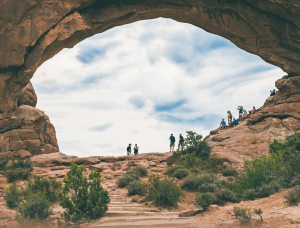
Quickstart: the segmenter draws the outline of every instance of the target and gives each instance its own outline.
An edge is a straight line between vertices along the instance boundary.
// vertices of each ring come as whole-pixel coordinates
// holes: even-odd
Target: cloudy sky
[[[195,131],[205,136],[213,129],[219,126],[221,118],[226,118],[226,110],[231,110],[234,116],[238,116],[237,106],[242,105],[249,111],[253,105],[260,108],[269,94],[269,90],[274,88],[275,81],[285,75],[282,70],[267,63],[258,57],[241,50],[229,41],[221,37],[208,33],[203,30],[192,25],[181,23],[168,19],[159,18],[154,20],[141,21],[115,28],[87,39],[78,44],[73,49],[65,49],[42,65],[34,75],[32,82],[38,96],[37,108],[44,110],[56,128],[57,137],[61,152],[71,155],[84,156],[102,155],[107,156],[125,155],[128,143],[138,144],[141,153],[150,152],[165,152],[169,150],[169,134],[173,132],[178,139],[178,134],[190,130]]]

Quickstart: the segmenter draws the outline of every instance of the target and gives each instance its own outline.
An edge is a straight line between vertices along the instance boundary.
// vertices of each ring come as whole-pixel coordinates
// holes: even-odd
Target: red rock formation
[[[36,107],[37,101],[37,96],[33,87],[30,81],[22,90],[20,95],[19,96],[17,104],[18,108],[21,105],[28,105],[34,107]]]
[[[297,0],[213,0],[209,1],[205,0],[143,0],[139,1],[127,0],[110,0],[106,1],[84,0],[54,0],[50,1],[42,0],[38,1],[28,0],[10,0],[0,2],[0,110],[0,118],[6,118],[14,115],[18,96],[22,89],[26,86],[36,70],[40,65],[64,48],[73,46],[82,40],[93,35],[107,30],[113,27],[136,21],[161,17],[171,18],[178,21],[189,23],[202,28],[212,33],[217,34],[231,41],[240,48],[257,55],[266,61],[280,67],[290,75],[300,74],[299,65],[300,54],[299,50],[300,28],[300,6]]]
[[[47,115],[46,115],[41,111],[37,109],[30,106],[25,105],[21,105],[16,109],[15,116],[0,121],[0,154],[5,155],[19,155],[23,157],[39,154],[58,152],[59,150],[56,138],[56,135],[54,127],[51,123]]]
[[[269,147],[267,145],[275,139],[283,142],[286,136],[300,130],[300,77],[288,77],[286,76],[276,82],[276,86],[279,90],[275,96],[268,98],[263,106],[255,113],[235,127],[223,130],[218,129],[211,131],[210,135],[206,138],[207,142],[213,147],[213,154],[222,158],[226,161],[232,164],[232,166],[241,169],[243,166],[243,158],[250,158],[259,154],[267,154]],[[254,124],[251,126],[248,124],[250,123]]]

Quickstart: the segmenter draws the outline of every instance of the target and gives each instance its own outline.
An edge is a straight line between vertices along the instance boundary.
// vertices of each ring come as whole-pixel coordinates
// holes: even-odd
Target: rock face
[[[30,81],[22,90],[20,95],[18,99],[17,106],[19,107],[21,105],[28,105],[34,107],[36,107],[37,101],[37,96],[33,87]]]
[[[300,73],[300,53],[299,49],[300,33],[300,6],[298,0],[199,0],[143,0],[139,1],[129,0],[109,0],[105,1],[87,0],[54,0],[50,1],[44,0],[37,1],[29,0],[11,0],[0,2],[0,112],[0,118],[8,118],[14,115],[17,104],[18,97],[22,90],[29,82],[37,68],[44,62],[64,48],[70,48],[82,40],[95,34],[103,32],[113,27],[141,20],[162,17],[171,18],[178,21],[189,23],[226,38],[242,49],[259,56],[266,61],[280,67],[290,75],[296,75]]]
[[[51,123],[48,117],[41,111],[37,109],[30,106],[25,105],[21,105],[16,109],[15,116],[0,121],[0,155],[19,155],[23,157],[39,154],[58,152],[59,150],[56,137],[56,133],[54,127]]]
[[[300,77],[284,77],[276,82],[276,85],[279,90],[275,96],[268,98],[263,106],[255,113],[235,127],[223,130],[218,129],[211,131],[210,135],[206,138],[207,142],[213,147],[213,154],[222,158],[236,168],[242,169],[243,165],[243,158],[250,158],[259,154],[267,154],[269,148],[268,143],[276,139],[282,142],[284,141],[286,136],[294,133],[300,130]],[[252,126],[248,125],[252,122]]]

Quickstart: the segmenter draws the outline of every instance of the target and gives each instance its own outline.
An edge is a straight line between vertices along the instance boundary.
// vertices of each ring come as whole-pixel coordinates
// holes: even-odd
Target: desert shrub
[[[132,182],[127,185],[128,193],[129,196],[133,195],[137,195],[144,196],[147,191],[147,184],[145,183],[140,182],[142,181],[137,180]]]
[[[32,163],[31,164],[31,159],[22,159],[18,157],[17,159],[13,159],[9,161],[5,168],[5,170],[13,170],[18,168],[25,169],[29,169],[31,171],[33,170]]]
[[[174,177],[178,179],[182,179],[188,176],[189,173],[187,169],[178,169],[174,172],[173,177]]]
[[[179,169],[185,169],[185,166],[181,165],[176,165],[168,169],[165,173],[167,175],[171,177],[172,175],[173,177],[174,172]]]
[[[108,192],[101,187],[101,177],[99,172],[91,172],[89,176],[89,182],[83,174],[83,167],[79,166],[72,162],[70,171],[65,175],[64,180],[65,185],[64,189],[64,193],[61,197],[60,205],[67,210],[62,215],[66,222],[71,221],[74,223],[79,223],[86,219],[94,219],[102,217],[108,208],[107,204],[110,202]],[[71,196],[68,194],[71,193]]]
[[[233,210],[235,218],[239,220],[242,223],[246,223],[250,222],[251,218],[251,214],[250,209],[244,208],[242,208],[234,206],[234,209]]]
[[[0,171],[5,171],[5,168],[9,161],[9,158],[7,156],[3,157],[5,156],[1,156],[0,159]]]
[[[202,193],[209,192],[214,193],[219,190],[219,187],[217,185],[209,183],[210,184],[205,184],[200,186],[198,189],[198,191]]]
[[[291,186],[293,186],[300,185],[300,175],[298,175],[294,177],[291,182]]]
[[[59,194],[61,193],[62,187],[62,182],[60,181],[56,181],[56,179],[50,179],[42,178],[39,176],[35,175],[33,179],[29,181],[28,186],[25,191],[24,193],[25,195],[41,193],[44,194],[46,199],[53,203],[58,201],[59,199]]]
[[[236,194],[235,192],[234,194],[234,192],[230,190],[225,188],[226,189],[220,189],[220,190],[215,192],[215,194],[217,198],[217,202],[218,204],[222,204],[226,202],[234,202],[232,203],[238,202],[238,198]]]
[[[32,220],[40,221],[47,220],[52,212],[50,206],[51,206],[49,202],[45,197],[43,194],[39,193],[34,195],[32,194],[26,197],[25,200],[20,203],[17,209],[18,214],[17,215],[16,219],[21,223]]]
[[[257,191],[256,193],[255,189],[250,189],[246,190],[243,194],[243,196],[245,199],[252,200],[253,200],[257,198]]]
[[[238,175],[238,171],[232,167],[228,166],[226,166],[226,168],[220,172],[224,175],[222,176],[228,176],[226,177],[230,176],[237,177]]]
[[[201,172],[202,171],[198,168],[192,168],[190,171],[191,174],[200,174]]]
[[[187,136],[185,139],[185,148],[182,152],[182,154],[190,154],[195,153],[195,154],[198,158],[207,159],[208,159],[211,153],[211,148],[207,143],[207,142],[202,140],[203,137],[195,132],[191,131],[186,131],[187,135]]]
[[[18,206],[21,200],[20,195],[20,193],[18,189],[16,184],[13,184],[6,188],[5,193],[5,197],[6,203],[9,208],[14,208]]]
[[[8,182],[13,182],[17,180],[28,180],[31,174],[31,172],[32,170],[28,168],[14,168],[16,169],[6,170],[5,173],[6,178],[7,176]]]
[[[183,192],[181,191],[180,187],[175,184],[172,180],[165,178],[162,180],[159,179],[159,176],[153,176],[153,179],[150,184],[148,193],[149,199],[153,201],[154,202],[156,206],[171,207],[176,206],[179,200],[180,196],[183,196]]]
[[[263,212],[261,209],[262,208],[257,208],[259,209],[254,209],[254,212],[255,214],[260,216],[261,220],[262,222],[263,220],[263,219],[261,215]]]
[[[201,175],[190,174],[185,178],[181,184],[181,188],[184,189],[193,191],[197,191],[200,186],[205,184],[212,183],[216,181],[216,176],[213,174],[199,174]]]
[[[134,167],[133,169],[137,174],[138,176],[143,177],[147,176],[148,172],[148,171],[145,167],[139,166]]]
[[[195,198],[195,202],[205,210],[212,204],[216,203],[218,199],[217,200],[217,196],[214,193],[208,192],[204,193],[199,193],[199,195]]]
[[[288,200],[291,206],[292,205],[298,206],[298,204],[300,201],[300,185],[295,187],[290,191],[289,190],[288,194],[283,197]]]
[[[263,198],[268,196],[278,191],[279,191],[280,187],[280,185],[279,184],[275,182],[272,182],[268,184],[263,184],[262,186],[258,188],[258,197]]]
[[[116,184],[117,184],[119,188],[124,188],[129,185],[129,183],[133,182],[139,179],[140,178],[136,175],[125,175],[127,174],[120,176],[117,180]]]

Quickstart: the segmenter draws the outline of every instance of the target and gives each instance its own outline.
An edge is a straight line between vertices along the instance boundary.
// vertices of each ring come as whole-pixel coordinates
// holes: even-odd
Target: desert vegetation
[[[30,176],[33,169],[30,159],[21,159],[20,157],[11,159],[8,157],[1,157],[0,160],[0,171],[3,171],[8,180],[8,182],[13,182],[17,180],[28,180]]]
[[[64,224],[68,225],[71,221],[74,224],[79,224],[90,219],[100,218],[107,210],[107,204],[110,202],[108,192],[101,187],[100,174],[99,172],[91,172],[89,176],[89,181],[83,174],[83,167],[79,166],[72,162],[70,171],[65,176],[63,182],[52,179],[43,178],[37,175],[28,175],[27,179],[31,177],[25,184],[25,189],[24,187],[20,189],[16,183],[13,183],[6,188],[5,193],[5,200],[8,207],[17,211],[16,219],[21,226],[28,227],[42,226],[45,223],[50,221],[50,217],[54,204],[59,203],[66,211],[60,216],[64,220]],[[30,160],[23,160],[12,161],[6,158],[1,160],[1,168],[7,171],[14,171],[14,168],[18,170],[26,169],[31,172],[32,168]],[[19,174],[10,180],[8,176],[10,182],[21,179]],[[60,220],[57,223],[62,224]]]

